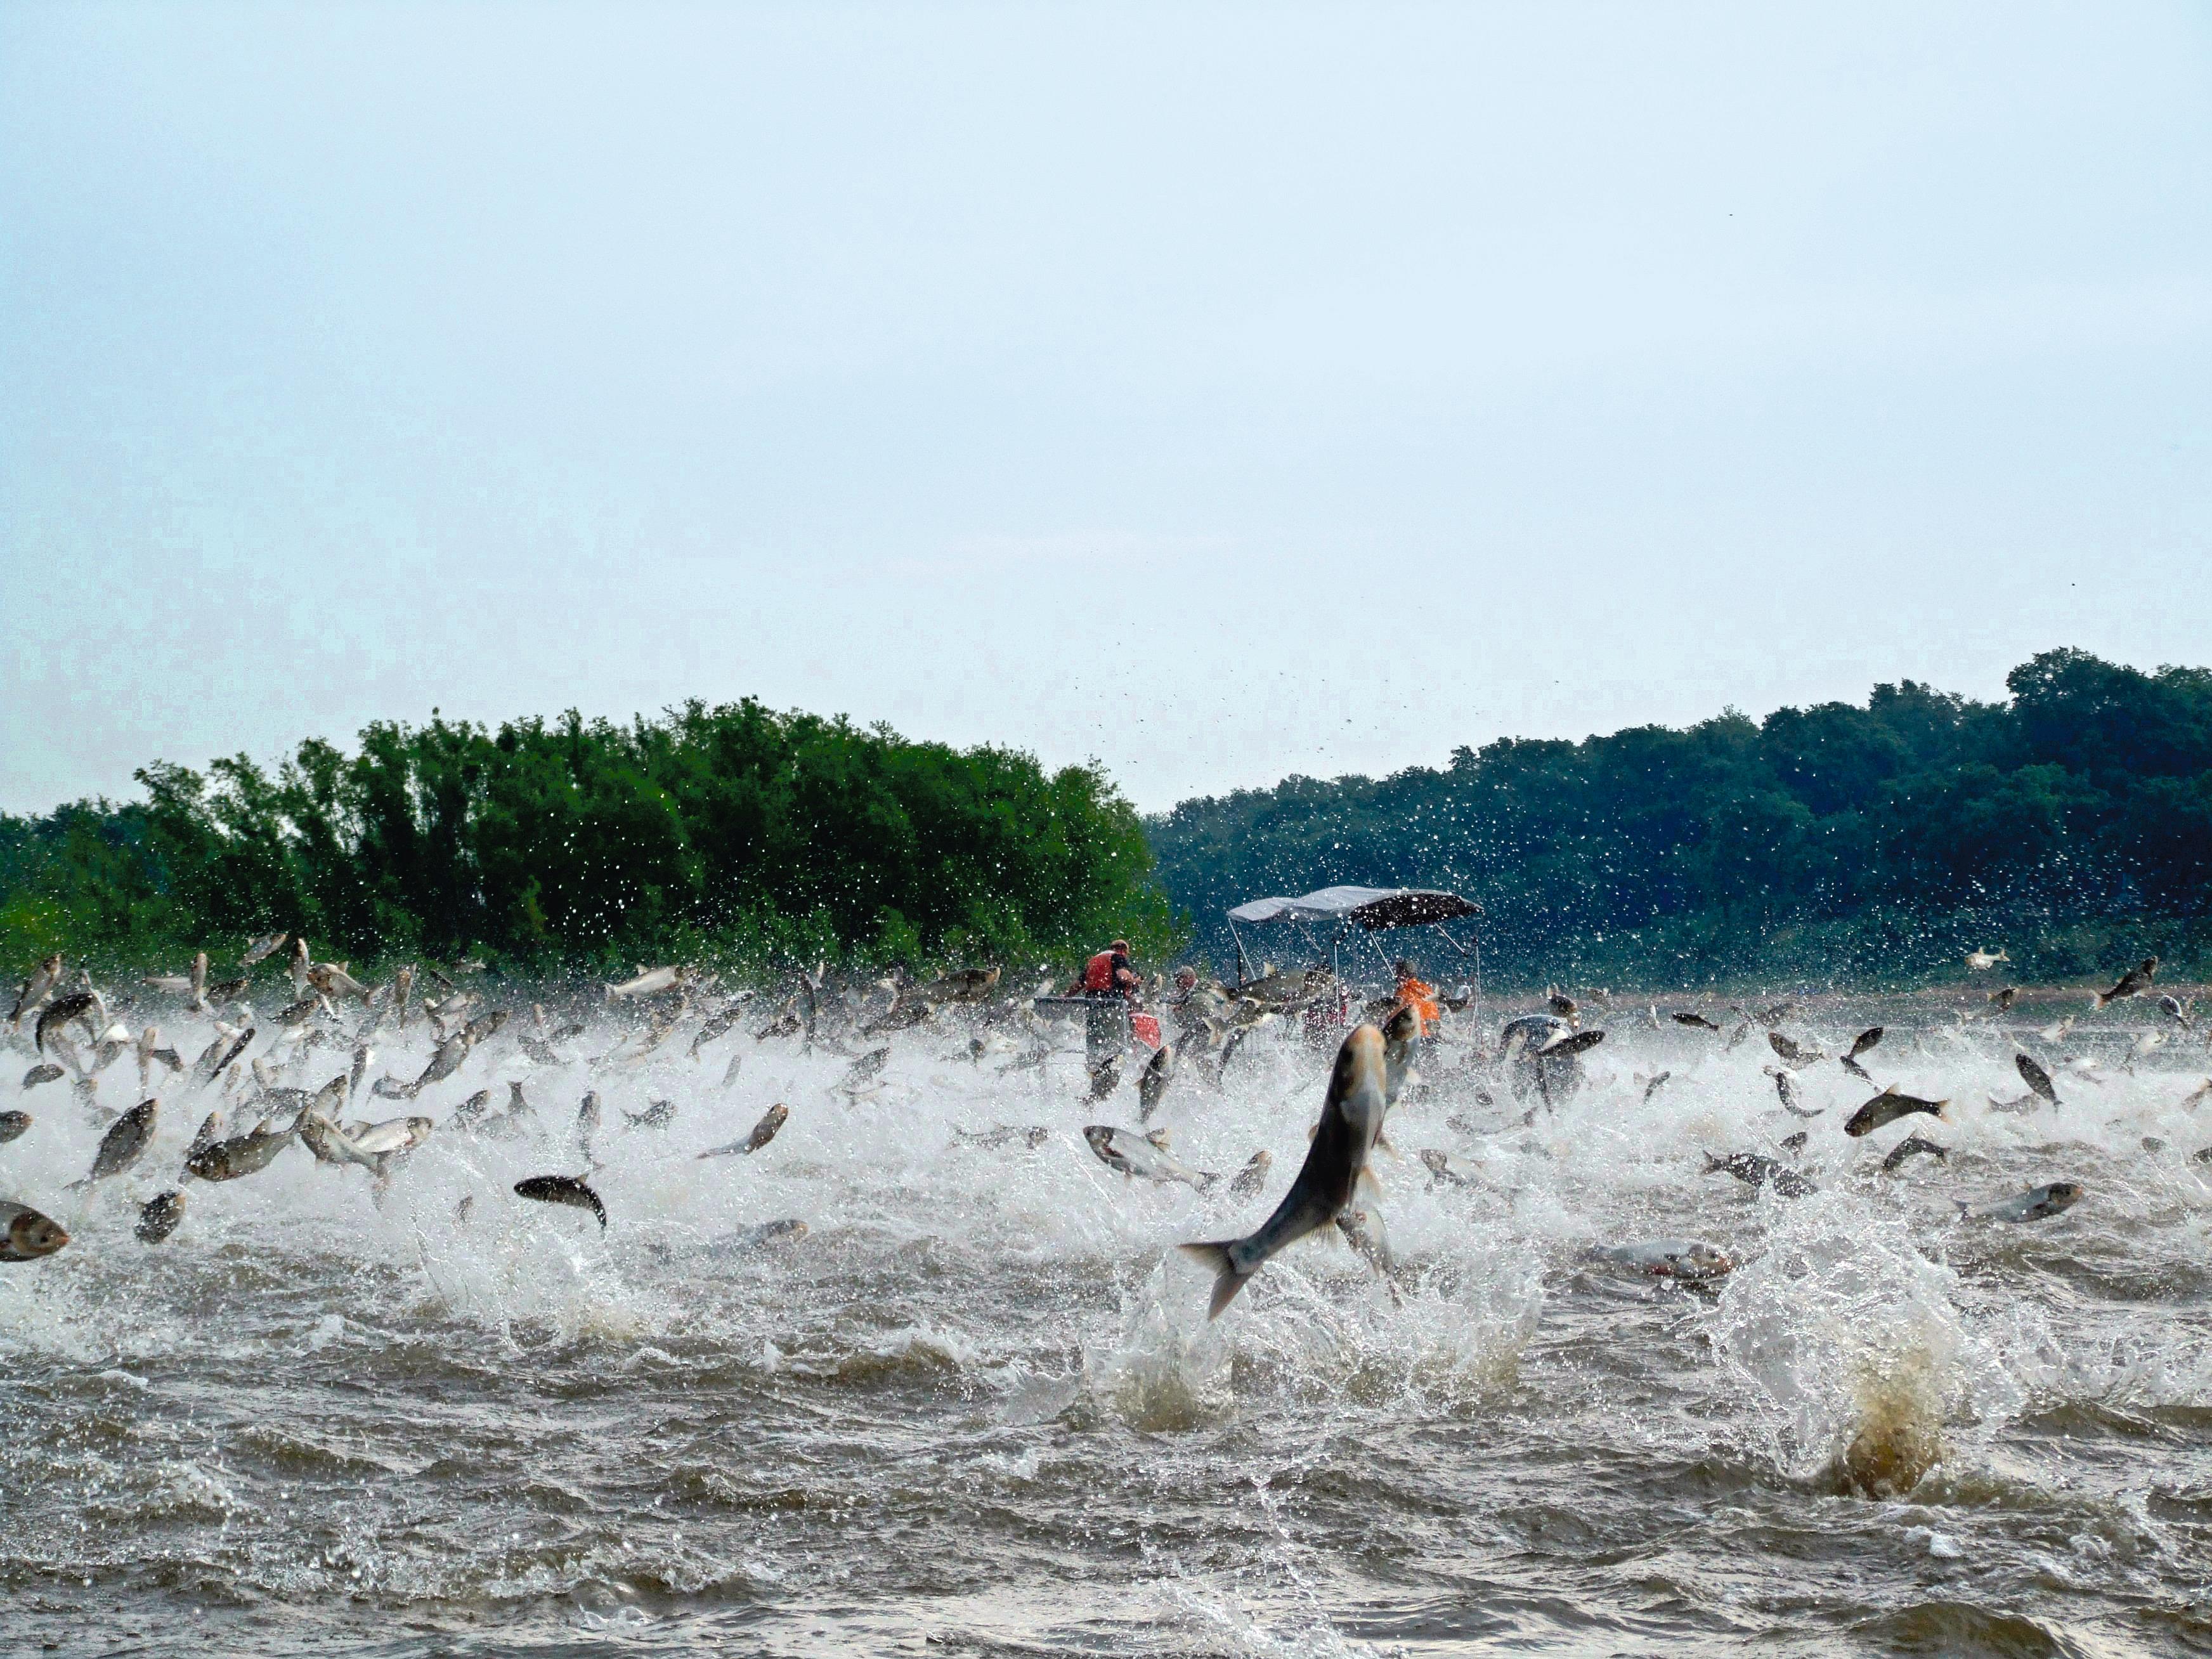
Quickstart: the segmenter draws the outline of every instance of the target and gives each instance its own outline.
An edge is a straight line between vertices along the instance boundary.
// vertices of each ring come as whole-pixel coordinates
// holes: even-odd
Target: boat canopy
[[[1297,898],[1265,897],[1236,907],[1227,913],[1231,922],[1255,925],[1274,922],[1341,922],[1372,931],[1436,924],[1482,912],[1480,905],[1448,891],[1410,889],[1391,890],[1346,885],[1322,889]]]

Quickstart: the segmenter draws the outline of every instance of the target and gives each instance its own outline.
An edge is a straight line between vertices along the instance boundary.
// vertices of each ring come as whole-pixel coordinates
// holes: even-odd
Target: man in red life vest
[[[1117,939],[1105,950],[1090,957],[1071,994],[1133,998],[1140,982],[1129,960],[1129,945],[1126,940]]]
[[[1092,1005],[1086,1018],[1086,1062],[1093,1072],[1122,1052],[1130,1039],[1130,1015],[1140,982],[1129,961],[1127,941],[1117,939],[1105,950],[1091,957],[1069,994],[1090,999]]]

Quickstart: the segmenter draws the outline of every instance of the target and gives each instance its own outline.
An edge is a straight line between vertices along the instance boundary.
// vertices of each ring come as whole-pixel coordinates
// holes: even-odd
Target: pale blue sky
[[[874,7],[61,7],[0,8],[1,807],[130,788],[135,765],[349,735],[368,718],[650,710],[692,695],[845,713],[920,735],[1103,760],[1142,805],[1306,771],[1388,770],[1503,734],[1565,735],[1844,696],[1906,675],[1984,696],[2033,651],[2070,642],[2140,664],[2212,661],[2212,21],[2203,6]]]

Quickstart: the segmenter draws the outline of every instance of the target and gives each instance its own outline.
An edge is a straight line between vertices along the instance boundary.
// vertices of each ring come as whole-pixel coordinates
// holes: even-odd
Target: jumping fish
[[[1899,1093],[1893,1084],[1864,1103],[1844,1122],[1845,1133],[1855,1138],[1861,1137],[1909,1115],[1924,1114],[1945,1120],[1948,1100],[1930,1101]]]
[[[1229,1190],[1231,1195],[1241,1197],[1255,1196],[1262,1190],[1272,1164],[1272,1154],[1263,1148],[1257,1152],[1231,1180]]]
[[[559,1174],[529,1177],[515,1183],[513,1189],[518,1196],[531,1200],[587,1210],[596,1217],[603,1231],[609,1225],[607,1213],[598,1194],[580,1179]]]
[[[27,1069],[22,1081],[22,1088],[26,1091],[51,1082],[61,1079],[65,1074],[63,1066],[51,1062],[43,1062]]]
[[[21,984],[8,1023],[11,1030],[19,1030],[22,1018],[39,1006],[59,981],[63,969],[63,958],[58,952],[41,960],[31,974]]]
[[[2114,1001],[2139,995],[2152,983],[2158,966],[2158,957],[2152,955],[2126,971],[2110,990],[2095,994],[2094,1006],[2101,1008]]]
[[[60,1225],[34,1209],[12,1201],[0,1200],[0,1261],[20,1262],[33,1261],[55,1253],[69,1243],[69,1235]]]
[[[775,1136],[787,1120],[790,1113],[787,1105],[778,1103],[769,1108],[746,1138],[697,1154],[699,1159],[730,1155],[749,1155],[766,1146]]]
[[[295,1137],[294,1128],[279,1131],[258,1130],[246,1135],[213,1142],[186,1158],[185,1169],[195,1176],[215,1182],[239,1178],[264,1170]]]
[[[1826,1109],[1807,1109],[1799,1105],[1796,1085],[1796,1073],[1789,1069],[1769,1066],[1761,1068],[1774,1079],[1780,1103],[1795,1116],[1806,1119],[1816,1118],[1824,1115]]]
[[[2062,1103],[2056,1094],[2052,1079],[2047,1070],[2032,1056],[2022,1051],[2015,1054],[2015,1070],[2033,1095],[2057,1107]]]
[[[1969,969],[1977,971],[1985,971],[2009,959],[2005,950],[2001,946],[1996,952],[1990,952],[1977,949],[1967,953],[1965,959]]]
[[[143,1206],[134,1231],[139,1241],[149,1244],[157,1244],[167,1239],[183,1219],[185,1200],[182,1191],[172,1189],[157,1194]]]
[[[1166,1151],[1164,1132],[1155,1132],[1153,1136],[1141,1136],[1106,1126],[1091,1125],[1083,1129],[1085,1139],[1096,1156],[1108,1166],[1127,1176],[1163,1182],[1179,1182],[1203,1193],[1217,1182],[1219,1176],[1184,1165]]]
[[[1261,1226],[1241,1238],[1189,1243],[1182,1248],[1215,1271],[1208,1319],[1215,1318],[1267,1261],[1295,1241],[1329,1224],[1347,1207],[1363,1176],[1386,1111],[1383,1038],[1376,1027],[1362,1024],[1346,1036],[1336,1057],[1328,1092],[1304,1164],[1288,1193]]]
[[[2016,1196],[1976,1207],[1966,1200],[1956,1200],[1961,1219],[1990,1219],[2017,1223],[2038,1220],[2054,1216],[2074,1206],[2083,1195],[2083,1189],[2075,1182],[2057,1182],[2039,1187]]]
[[[31,1127],[33,1121],[29,1114],[18,1110],[0,1111],[0,1144],[5,1144],[21,1137]]]
[[[1030,1148],[1038,1147],[1050,1138],[1051,1131],[1044,1126],[1021,1127],[997,1126],[988,1131],[973,1132],[955,1127],[954,1137],[957,1143],[987,1148],[1004,1147],[1018,1142]]]
[[[1432,1187],[1438,1182],[1456,1187],[1466,1187],[1472,1184],[1467,1178],[1450,1167],[1448,1157],[1442,1150],[1431,1148],[1420,1151],[1419,1160],[1431,1175]]]
[[[252,943],[240,958],[240,966],[250,969],[274,953],[286,944],[289,935],[281,932],[269,935]]]
[[[1724,1277],[1734,1270],[1735,1263],[1724,1251],[1700,1241],[1656,1240],[1620,1246],[1591,1248],[1585,1259],[1619,1264],[1649,1276],[1703,1283]]]
[[[1705,1174],[1726,1172],[1753,1188],[1770,1187],[1779,1197],[1795,1197],[1806,1195],[1818,1190],[1808,1178],[1775,1160],[1753,1152],[1738,1152],[1722,1158],[1705,1152]]]
[[[675,966],[665,966],[650,969],[641,969],[635,977],[618,984],[606,984],[605,1000],[609,1003],[650,995],[678,985],[686,976],[686,969]]]
[[[1148,1121],[1159,1104],[1174,1077],[1176,1060],[1173,1046],[1164,1042],[1141,1069],[1138,1083],[1140,1121]]]
[[[1671,1079],[1671,1070],[1662,1070],[1650,1079],[1645,1084],[1642,1097],[1644,1103],[1648,1103],[1658,1089]]]
[[[1671,1018],[1677,1024],[1717,1032],[1723,1028],[1699,1012],[1686,1011],[1679,1011],[1672,1013]]]
[[[126,1170],[143,1154],[155,1131],[158,1106],[157,1098],[147,1098],[121,1115],[108,1129],[96,1152],[93,1166],[86,1176],[71,1185],[73,1189],[88,1187],[98,1181]]]
[[[51,1032],[91,1011],[97,1004],[96,994],[88,991],[81,991],[54,999],[40,1013],[34,1025],[34,1048],[43,1053]]]
[[[1893,1173],[1914,1156],[1924,1154],[1942,1161],[1948,1161],[1948,1148],[1916,1135],[1911,1135],[1898,1144],[1882,1160],[1881,1168],[1886,1172]]]
[[[1820,1049],[1803,1048],[1778,1031],[1770,1030],[1767,1033],[1768,1042],[1774,1053],[1787,1065],[1795,1067],[1801,1067],[1825,1057]]]

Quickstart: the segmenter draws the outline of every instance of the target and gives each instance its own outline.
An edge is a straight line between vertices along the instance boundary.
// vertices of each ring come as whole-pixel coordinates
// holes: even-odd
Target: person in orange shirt
[[[1419,1036],[1425,1038],[1433,1035],[1441,1014],[1434,988],[1419,979],[1410,959],[1401,958],[1395,965],[1397,981],[1395,1000],[1391,1011],[1392,1015],[1408,1006],[1413,1008],[1419,1023]]]

